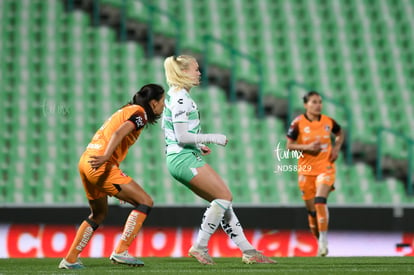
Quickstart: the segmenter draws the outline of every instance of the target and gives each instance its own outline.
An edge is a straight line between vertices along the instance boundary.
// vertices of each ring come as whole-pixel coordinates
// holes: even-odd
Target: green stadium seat
[[[123,1],[115,0],[100,0],[100,4],[103,5],[107,5],[118,8],[121,8],[122,6]],[[140,1],[126,1],[127,3],[134,2],[142,2]]]
[[[142,22],[147,22],[149,14],[148,9],[143,2],[144,1],[127,1],[127,17],[132,19],[141,21]]]
[[[105,27],[92,28],[89,16],[80,10],[65,14],[63,1],[37,0],[18,1],[4,0],[0,2],[0,56],[4,61],[0,66],[0,114],[4,122],[0,124],[1,163],[0,168],[0,204],[82,203],[86,201],[76,166],[79,157],[95,131],[111,113],[125,103],[138,88],[147,82],[158,83],[166,87],[162,57],[146,59],[143,47],[132,42],[118,43],[115,32]],[[182,24],[181,48],[202,54],[205,46],[204,35],[210,34],[261,62],[264,80],[262,84],[265,94],[287,99],[286,82],[293,80],[317,90],[349,107],[353,116],[353,140],[374,144],[378,126],[389,125],[409,136],[413,124],[413,85],[412,73],[414,69],[410,44],[413,37],[409,27],[411,2],[368,3],[355,0],[331,3],[327,1],[193,1],[187,0],[177,1],[157,0],[150,3],[156,7],[178,17]],[[303,205],[295,173],[273,174],[276,161],[273,152],[278,143],[285,144],[286,124],[276,118],[256,119],[254,109],[245,103],[228,104],[224,90],[216,87],[196,88],[193,95],[199,105],[204,132],[225,133],[229,138],[229,144],[224,148],[212,145],[214,152],[205,158],[231,187],[236,203]],[[146,129],[137,147],[132,149],[122,168],[135,179],[154,197],[155,203],[192,205],[203,203],[168,174],[163,154],[164,144],[162,130],[157,126]],[[337,189],[329,198],[331,204],[362,204],[366,205],[412,203],[413,199],[406,196],[402,183],[394,179],[377,182],[370,167],[360,164],[348,166],[338,159]],[[225,47],[212,42],[207,45],[209,63],[226,69],[231,67],[231,54]],[[126,17],[144,23],[148,22],[149,12],[143,1],[128,0]],[[407,158],[407,147],[399,139],[384,137],[383,152],[396,158]],[[236,79],[257,83],[256,67],[245,60],[237,60]],[[154,13],[155,32],[172,37],[175,33],[173,21],[166,16]],[[347,113],[326,103],[324,109],[346,128]],[[294,108],[302,113],[303,108],[301,98],[306,89],[294,89]],[[101,0],[99,4],[122,8],[122,1]],[[66,116],[60,108],[69,108]]]

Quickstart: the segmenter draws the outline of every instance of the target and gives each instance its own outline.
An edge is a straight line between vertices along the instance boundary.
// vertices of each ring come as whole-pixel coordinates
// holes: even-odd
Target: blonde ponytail
[[[166,79],[169,86],[174,86],[180,89],[186,89],[188,90],[199,84],[193,80],[185,71],[191,63],[197,61],[194,57],[187,55],[181,55],[177,57],[171,56],[166,58],[164,62],[164,66]]]

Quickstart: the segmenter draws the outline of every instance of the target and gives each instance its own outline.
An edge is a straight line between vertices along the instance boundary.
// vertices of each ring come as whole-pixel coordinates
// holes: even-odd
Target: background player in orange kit
[[[330,192],[334,190],[335,174],[335,164],[334,164],[344,140],[344,135],[338,123],[333,119],[327,116],[321,114],[322,106],[322,99],[318,92],[312,91],[306,94],[303,99],[306,112],[293,120],[287,134],[287,148],[290,150],[298,150],[303,151],[303,157],[299,158],[298,163],[298,181],[300,190],[308,212],[308,219],[310,228],[313,234],[318,240],[318,256],[326,256],[328,253],[327,233],[329,220],[329,215],[327,205],[327,198]],[[335,135],[335,142],[333,148],[331,143],[332,134]]]
[[[80,253],[88,243],[94,232],[106,217],[108,209],[108,196],[113,196],[136,207],[130,213],[125,225],[124,230],[115,250],[110,257],[112,262],[134,266],[144,266],[143,262],[128,254],[128,249],[143,224],[153,205],[152,198],[131,178],[122,172],[118,165],[126,158],[129,147],[133,145],[146,125],[156,123],[163,111],[165,95],[162,87],[155,84],[149,84],[142,87],[133,97],[131,101],[113,114],[95,134],[79,161],[79,170],[82,182],[90,205],[91,213],[89,217],[83,221],[79,228],[67,256],[59,263],[59,268],[66,269],[79,269],[84,267],[78,258]]]

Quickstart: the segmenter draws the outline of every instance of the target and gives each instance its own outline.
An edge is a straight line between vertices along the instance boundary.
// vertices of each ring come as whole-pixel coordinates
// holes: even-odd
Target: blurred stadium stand
[[[198,88],[193,95],[199,103],[204,132],[219,131],[227,134],[230,141],[226,148],[214,148],[215,153],[206,158],[228,183],[234,194],[235,204],[302,206],[295,173],[274,173],[276,162],[274,151],[278,143],[284,148],[288,117],[302,110],[301,97],[306,90],[301,85],[320,91],[331,103],[324,104],[324,112],[333,117],[350,133],[347,147],[351,153],[350,162],[345,153],[338,159],[336,190],[328,199],[331,205],[372,207],[376,205],[395,206],[410,205],[414,200],[406,191],[412,189],[413,153],[412,130],[414,126],[414,80],[413,33],[414,3],[409,0],[387,1],[265,0],[261,1],[241,0],[224,1],[216,0],[143,1],[139,0],[1,0],[0,5],[0,41],[1,71],[0,78],[1,130],[0,134],[1,156],[0,205],[82,205],[86,202],[77,171],[78,158],[96,130],[111,113],[124,104],[139,87],[149,82],[162,84],[166,88],[163,67],[163,57],[177,53],[190,53],[199,57],[201,64],[208,63],[207,86]],[[201,205],[201,201],[170,177],[165,164],[163,135],[160,126],[147,128],[121,168],[140,183],[154,198],[157,205]],[[220,43],[206,43],[206,35],[219,39]],[[253,104],[262,91],[263,106]],[[264,117],[256,116],[258,107],[263,107]],[[256,68],[257,63],[263,68],[259,79]],[[232,88],[237,100],[229,102]],[[380,172],[374,168],[379,162]],[[290,160],[281,164],[293,164]]]

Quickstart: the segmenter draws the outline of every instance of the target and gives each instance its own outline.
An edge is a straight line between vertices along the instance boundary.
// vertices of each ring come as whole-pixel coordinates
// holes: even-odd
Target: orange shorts
[[[335,175],[335,171],[336,170],[332,169],[318,175],[302,175],[300,174],[298,178],[298,184],[300,189],[302,193],[302,199],[305,200],[309,200],[314,198],[316,194],[316,187],[320,184],[325,184],[329,186],[331,186],[332,192],[335,188],[334,189]]]
[[[120,189],[119,185],[128,183],[132,181],[132,178],[123,173],[121,169],[117,166],[112,163],[108,162],[105,163],[100,167],[96,170],[93,170],[88,162],[89,156],[86,152],[81,156],[78,167],[81,179],[88,199],[93,200],[101,198],[107,195],[114,196],[119,193]]]

